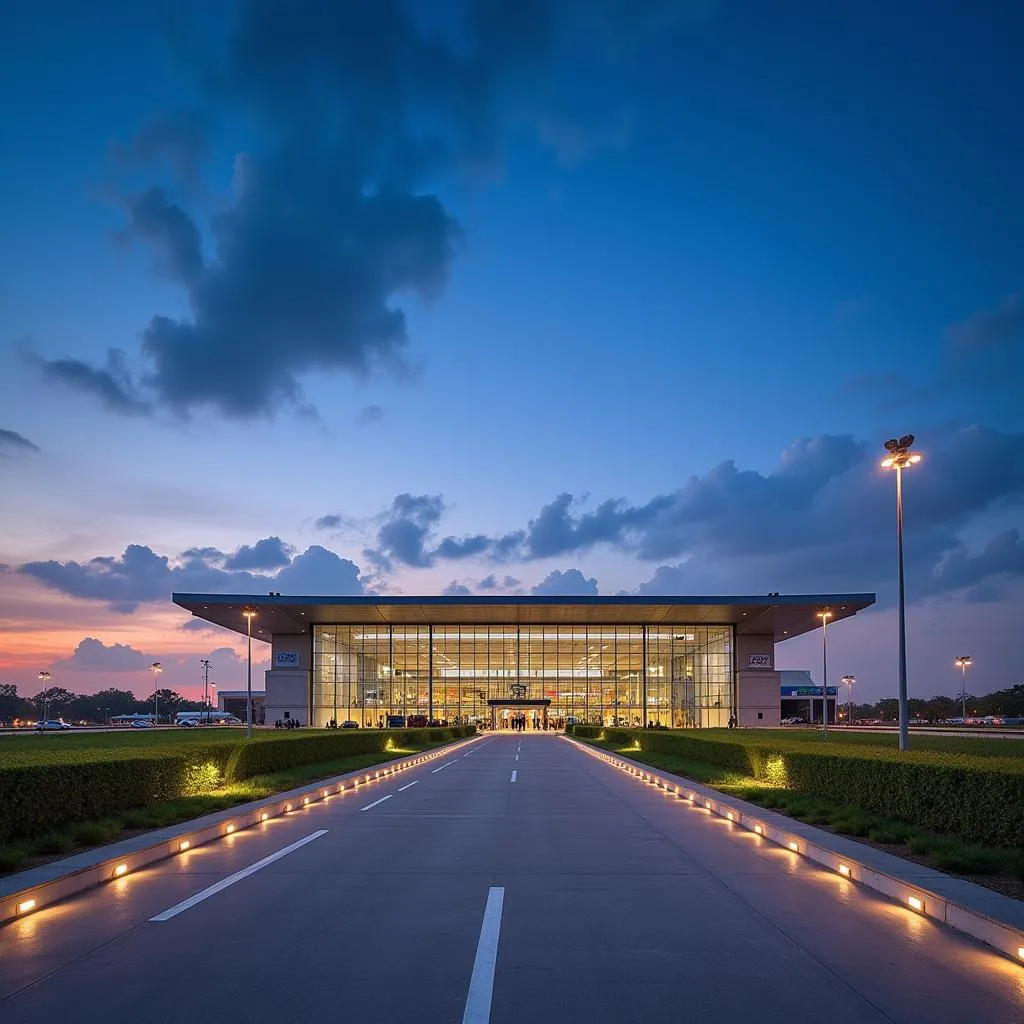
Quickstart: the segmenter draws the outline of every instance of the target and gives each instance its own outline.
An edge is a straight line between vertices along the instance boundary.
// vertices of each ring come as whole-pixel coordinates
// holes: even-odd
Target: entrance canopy
[[[268,642],[274,634],[308,633],[313,624],[360,625],[497,625],[508,626],[547,625],[611,626],[632,625],[734,625],[738,634],[771,635],[776,643],[820,627],[818,612],[827,607],[831,612],[830,625],[876,603],[874,593],[797,595],[723,596],[494,597],[462,596],[405,597],[379,596],[330,596],[236,595],[175,593],[172,601],[197,617],[245,635],[248,625],[242,609],[253,608],[252,635]]]

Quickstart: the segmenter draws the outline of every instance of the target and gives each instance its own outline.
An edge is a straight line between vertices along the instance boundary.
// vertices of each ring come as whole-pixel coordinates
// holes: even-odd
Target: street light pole
[[[898,580],[898,609],[899,643],[898,663],[899,671],[899,749],[906,752],[909,748],[905,620],[905,598],[903,542],[902,475],[904,467],[920,462],[921,454],[909,450],[914,441],[914,435],[909,434],[897,439],[891,439],[884,442],[884,446],[890,455],[881,462],[881,467],[896,469]]]
[[[852,692],[855,681],[855,677],[851,675],[846,675],[842,677],[842,682],[849,687],[849,702],[848,725],[853,725],[853,707]]]
[[[158,726],[159,722],[158,703],[158,677],[162,670],[161,662],[154,662],[150,667],[150,671],[154,673],[154,726]]]
[[[201,659],[201,663],[204,668],[204,704],[206,711],[207,724],[209,725],[210,719],[209,690],[209,673],[210,663],[209,659]]]
[[[966,668],[972,665],[972,656],[960,656],[953,661],[956,666],[961,668],[962,674],[962,687],[961,691],[962,711],[962,718],[966,720]]]
[[[51,675],[49,671],[43,670],[38,673],[38,678],[43,685],[44,692],[49,685]],[[46,721],[47,717],[48,698],[44,696],[42,701],[43,707],[43,713],[41,721]]]
[[[817,613],[822,623],[822,642],[823,676],[822,690],[823,694],[823,740],[827,742],[828,736],[828,706],[827,683],[827,622],[833,615],[830,609],[826,607]]]
[[[251,630],[252,619],[256,613],[254,609],[247,607],[242,611],[247,621],[247,734],[247,739],[252,739],[253,717],[251,679],[252,675]]]

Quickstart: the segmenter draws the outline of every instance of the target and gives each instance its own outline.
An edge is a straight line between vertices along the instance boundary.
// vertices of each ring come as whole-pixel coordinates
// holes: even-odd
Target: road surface
[[[615,769],[552,734],[492,734],[429,764],[202,847],[0,928],[0,1020],[23,1023],[109,1024],[110,1020],[271,1024],[318,1021],[444,1024],[722,1022],[854,1024],[1024,1022],[1024,969],[990,950]]]

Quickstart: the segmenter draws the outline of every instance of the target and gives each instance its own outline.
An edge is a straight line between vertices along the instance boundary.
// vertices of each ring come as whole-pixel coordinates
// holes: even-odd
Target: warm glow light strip
[[[230,834],[234,832],[236,827],[234,824],[228,824],[225,829],[225,834]]]
[[[791,851],[795,852],[799,852],[799,848],[798,844],[794,841],[788,842],[788,847]]]
[[[128,869],[127,864],[120,864],[115,867],[114,872],[114,877],[119,877],[127,873]]]
[[[190,841],[184,840],[179,843],[179,851],[183,852],[189,849],[191,845]]]
[[[844,864],[840,864],[838,868],[839,873],[847,877],[850,877],[851,873],[850,867]]]
[[[26,913],[35,908],[37,902],[33,899],[30,899],[17,904],[17,914]]]
[[[924,902],[919,898],[914,896],[908,897],[908,903],[911,907],[913,909],[919,912],[924,912]]]

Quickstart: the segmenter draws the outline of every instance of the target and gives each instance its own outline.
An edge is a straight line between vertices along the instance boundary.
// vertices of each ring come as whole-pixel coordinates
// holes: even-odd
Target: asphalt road
[[[195,850],[0,928],[0,1020],[7,1022],[282,1022],[331,1021],[443,1024],[718,1022],[930,1022],[1024,1022],[1024,969],[960,935],[915,914],[588,756],[553,734],[492,734],[443,759]],[[257,870],[230,878],[282,852]]]

